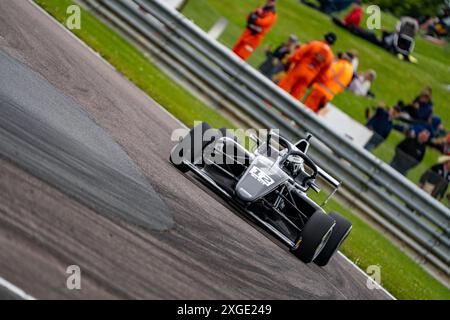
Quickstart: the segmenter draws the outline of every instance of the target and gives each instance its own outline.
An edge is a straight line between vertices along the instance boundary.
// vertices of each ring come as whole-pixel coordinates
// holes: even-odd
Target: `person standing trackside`
[[[318,112],[334,99],[334,97],[345,89],[350,83],[353,77],[352,55],[348,53],[340,53],[337,60],[326,73],[321,76],[313,85],[312,89],[305,102],[306,106],[315,112]]]
[[[312,83],[321,75],[328,71],[333,62],[334,56],[330,46],[334,44],[338,37],[334,33],[330,32],[324,36],[324,41],[313,41],[300,47],[290,58],[288,61],[289,69],[286,75],[280,80],[279,85],[281,88],[289,93],[294,97],[301,100]]]
[[[277,16],[275,6],[277,1],[273,0],[268,0],[265,6],[257,9],[248,15],[247,22],[247,27],[233,48],[234,53],[244,60],[248,60],[251,55],[258,47],[266,34],[276,22]]]

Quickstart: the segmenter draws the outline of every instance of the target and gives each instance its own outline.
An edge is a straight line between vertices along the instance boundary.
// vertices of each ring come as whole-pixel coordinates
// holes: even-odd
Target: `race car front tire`
[[[325,246],[317,257],[314,261],[315,264],[322,267],[327,265],[333,256],[338,250],[341,245],[345,240],[349,234],[352,228],[352,223],[340,215],[332,212],[328,215],[334,219],[336,223],[334,227],[330,238],[327,242]]]
[[[320,253],[331,236],[335,222],[333,218],[320,211],[316,211],[309,219],[302,230],[299,238],[296,242],[296,247],[290,250],[302,261],[306,263],[312,262]]]

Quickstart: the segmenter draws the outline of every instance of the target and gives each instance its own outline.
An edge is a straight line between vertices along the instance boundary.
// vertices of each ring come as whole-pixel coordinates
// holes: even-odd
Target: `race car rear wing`
[[[342,182],[333,177],[325,171],[322,168],[318,167],[318,175],[327,182],[335,188],[339,188]]]
[[[334,195],[338,190],[341,184],[342,183],[330,175],[325,171],[322,168],[318,167],[318,176],[319,176],[325,181],[330,184],[333,188],[333,190],[329,193],[327,197],[320,206],[323,207],[327,204],[327,203]]]

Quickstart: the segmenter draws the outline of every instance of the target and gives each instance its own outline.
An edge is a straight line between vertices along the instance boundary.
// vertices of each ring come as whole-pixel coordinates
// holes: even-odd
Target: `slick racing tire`
[[[189,167],[184,164],[174,160],[175,159],[184,159],[193,162],[201,157],[204,149],[211,141],[203,141],[203,137],[206,131],[213,128],[206,122],[202,122],[194,128],[190,130],[188,134],[174,147],[170,155],[170,162],[178,169],[183,172],[189,171]],[[195,138],[200,139],[199,144],[200,148],[194,148],[195,142]],[[196,137],[195,132],[202,133]]]
[[[335,222],[333,218],[320,211],[316,211],[307,222],[302,230],[299,238],[296,242],[296,247],[290,250],[302,261],[306,263],[309,263],[316,259],[324,247],[331,236]]]
[[[341,245],[345,240],[349,234],[352,228],[352,223],[340,215],[336,213],[330,213],[329,216],[334,219],[336,223],[334,227],[330,238],[327,242],[325,246],[317,257],[314,261],[314,263],[321,267],[326,266],[333,256],[338,250]]]

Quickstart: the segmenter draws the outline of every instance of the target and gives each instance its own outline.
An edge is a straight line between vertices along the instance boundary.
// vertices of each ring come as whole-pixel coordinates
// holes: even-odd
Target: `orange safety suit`
[[[279,81],[279,86],[297,99],[302,99],[306,92],[306,91],[315,80],[327,71],[332,64],[334,57],[330,47],[325,41],[313,41],[299,48],[288,61],[290,65],[290,69],[284,77]]]
[[[255,11],[262,10],[262,11],[252,23],[253,30],[248,26],[232,49],[234,53],[244,60],[248,60],[250,56],[257,48],[260,44],[267,32],[269,31],[276,21],[277,15],[274,8],[262,8]]]
[[[344,90],[350,83],[353,77],[353,67],[351,62],[345,59],[338,59],[330,68],[326,74],[313,84],[312,90],[305,101],[305,105],[316,112],[325,107],[328,102],[332,101],[335,96],[336,95]]]

